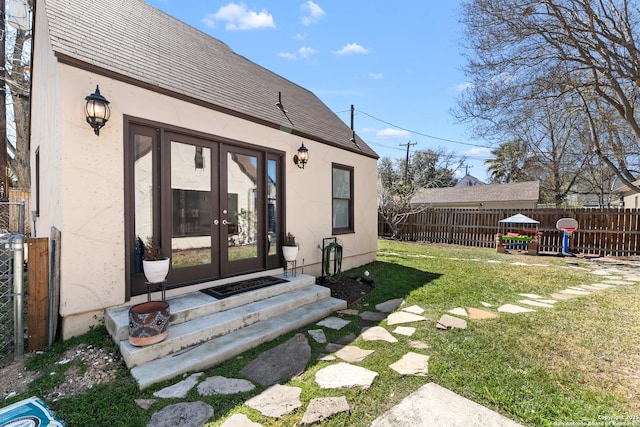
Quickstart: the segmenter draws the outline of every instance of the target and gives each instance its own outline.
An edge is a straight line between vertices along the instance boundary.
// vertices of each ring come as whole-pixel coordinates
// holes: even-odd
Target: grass
[[[397,336],[399,343],[366,342],[359,338],[353,344],[375,352],[358,365],[380,373],[369,390],[352,389],[328,390],[319,388],[314,381],[316,372],[331,363],[316,361],[324,346],[309,339],[313,354],[304,374],[284,384],[302,388],[303,408],[278,420],[264,417],[242,403],[265,389],[259,386],[251,392],[228,396],[200,397],[194,387],[185,400],[203,400],[215,408],[215,420],[209,425],[218,425],[235,413],[246,413],[252,420],[266,426],[299,424],[307,404],[314,398],[345,395],[351,407],[351,414],[338,414],[321,424],[328,426],[368,426],[377,417],[424,384],[432,381],[523,424],[535,426],[601,422],[608,417],[638,417],[640,413],[640,312],[637,308],[640,286],[619,287],[568,301],[559,301],[554,309],[539,309],[534,313],[501,316],[492,320],[468,321],[468,329],[444,331],[435,328],[435,321],[445,312],[455,307],[481,307],[481,301],[497,305],[517,302],[519,293],[549,294],[568,287],[597,282],[597,278],[578,266],[568,266],[565,259],[499,254],[489,249],[414,244],[380,241],[377,261],[348,272],[354,276],[369,271],[377,286],[363,301],[363,310],[370,310],[378,303],[402,297],[408,305],[418,305],[427,310],[424,314],[429,320],[418,325],[413,337]],[[133,402],[138,398],[153,398],[153,392],[178,381],[172,380],[141,391],[123,368],[116,380],[99,386],[80,396],[47,403],[70,425],[144,426],[153,412],[177,401],[159,399],[147,412]],[[87,341],[99,346],[112,345],[103,329],[99,328],[82,337],[63,343],[56,343],[51,350],[29,360],[29,367],[47,374],[33,383],[28,391],[6,403],[33,395],[44,396],[64,377],[65,365],[55,365],[57,371],[52,371],[53,363],[66,348]],[[262,352],[293,337],[293,332],[205,372],[207,376],[239,377],[242,367]],[[387,367],[409,351],[430,355],[429,374],[425,377],[402,376]],[[333,343],[351,332],[358,336],[362,327],[373,325],[356,317],[346,316],[352,322],[340,331],[325,330],[328,340]],[[429,343],[428,350],[416,350],[408,344],[414,340]],[[518,265],[514,262],[548,265],[544,266]]]

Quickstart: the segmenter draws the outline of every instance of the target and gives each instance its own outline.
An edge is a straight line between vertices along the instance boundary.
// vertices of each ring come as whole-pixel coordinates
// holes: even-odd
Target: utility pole
[[[410,141],[404,144],[398,144],[401,146],[406,146],[406,154],[405,167],[404,180],[404,184],[407,185],[408,181],[408,176],[409,156],[409,152],[410,146],[418,144],[416,143],[418,142],[411,143]]]

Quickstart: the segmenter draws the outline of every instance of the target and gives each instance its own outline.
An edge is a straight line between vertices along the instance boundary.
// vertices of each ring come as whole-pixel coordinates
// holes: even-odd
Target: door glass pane
[[[134,137],[134,207],[135,211],[134,216],[134,222],[136,241],[135,273],[142,273],[142,256],[141,243],[145,241],[153,235],[153,196],[152,169],[153,161],[152,138],[149,136],[136,134]]]
[[[258,232],[257,189],[257,157],[229,152],[227,156],[227,178],[228,210],[227,218],[228,244],[228,261],[252,258],[257,258],[258,254],[257,240]]]
[[[277,237],[278,233],[277,226],[277,164],[276,160],[268,160],[267,169],[268,167],[267,176],[267,213],[268,217],[267,221],[268,243],[268,255],[274,255],[278,253],[278,241]]]
[[[210,163],[211,154],[210,149],[173,141],[171,145],[172,250],[171,259],[173,268],[181,268],[211,263],[211,228],[212,224],[211,199],[211,167]]]

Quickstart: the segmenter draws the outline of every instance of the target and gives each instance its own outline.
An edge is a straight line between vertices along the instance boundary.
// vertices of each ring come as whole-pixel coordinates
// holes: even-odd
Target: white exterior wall
[[[63,317],[63,338],[83,333],[106,309],[126,303],[125,285],[123,116],[127,115],[258,145],[263,145],[286,152],[286,230],[295,234],[301,247],[297,262],[305,262],[305,273],[320,275],[321,252],[318,247],[324,237],[331,237],[331,161],[354,167],[355,234],[338,236],[344,245],[343,270],[371,261],[375,258],[377,231],[376,185],[377,175],[376,160],[305,139],[310,155],[309,163],[303,171],[294,165],[292,158],[303,140],[299,137],[210,110],[63,64],[55,64],[49,50],[39,47],[34,63],[42,74],[34,81],[34,148],[41,147],[41,210],[36,227],[39,236],[48,236],[50,227],[55,226],[62,231],[60,313]],[[97,83],[103,96],[111,102],[111,118],[97,137],[84,118],[84,98],[95,90]],[[170,291],[170,296],[194,290],[186,287]]]

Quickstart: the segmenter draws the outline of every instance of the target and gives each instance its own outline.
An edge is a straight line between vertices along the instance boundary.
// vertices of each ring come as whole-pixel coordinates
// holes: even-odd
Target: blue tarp
[[[36,397],[32,397],[15,403],[0,409],[0,427],[36,427],[40,426],[45,427],[66,427],[66,424],[61,420],[57,419],[42,400]]]

